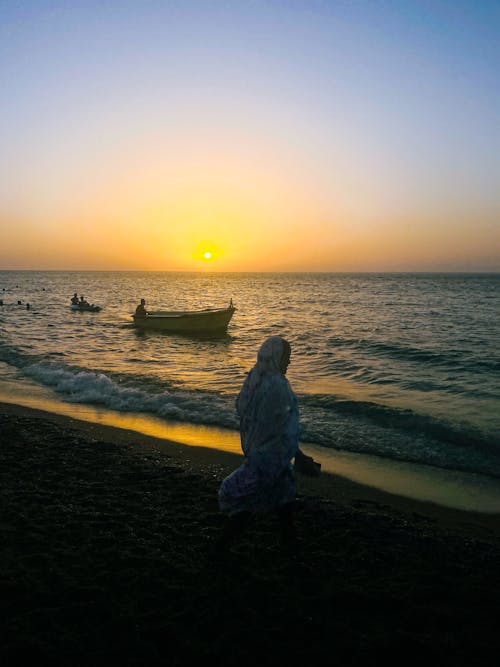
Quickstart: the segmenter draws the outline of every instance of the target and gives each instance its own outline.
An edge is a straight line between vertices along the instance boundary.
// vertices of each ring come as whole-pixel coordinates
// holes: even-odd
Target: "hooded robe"
[[[299,449],[299,418],[297,400],[288,381],[280,370],[284,347],[284,340],[277,335],[265,340],[258,353],[257,362],[247,376],[241,391],[236,400],[236,409],[240,419],[240,430],[241,444],[245,459],[242,465],[222,481],[219,493],[219,504],[221,511],[231,515],[243,511],[265,511],[290,503],[295,499],[296,491],[295,477],[291,462]]]

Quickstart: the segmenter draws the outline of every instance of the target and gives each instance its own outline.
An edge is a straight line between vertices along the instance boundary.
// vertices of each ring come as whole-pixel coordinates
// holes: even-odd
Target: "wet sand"
[[[387,494],[329,474],[313,480],[299,476],[296,521],[299,540],[294,551],[280,547],[275,517],[259,517],[223,559],[214,555],[213,544],[224,522],[217,509],[217,492],[221,479],[238,465],[242,458],[215,450],[189,447],[135,433],[7,404],[0,404],[0,456],[2,545],[0,549],[1,664],[7,665],[185,665],[213,660],[226,665],[316,664],[373,665],[389,660],[461,665],[494,664],[500,651],[497,627],[500,608],[500,516],[452,510]]]

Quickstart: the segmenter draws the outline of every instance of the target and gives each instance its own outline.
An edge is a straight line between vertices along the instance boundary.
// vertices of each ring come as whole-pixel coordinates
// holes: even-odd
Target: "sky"
[[[31,2],[0,0],[0,269],[214,270],[219,271],[500,271],[500,3],[496,0],[338,0],[178,0]]]

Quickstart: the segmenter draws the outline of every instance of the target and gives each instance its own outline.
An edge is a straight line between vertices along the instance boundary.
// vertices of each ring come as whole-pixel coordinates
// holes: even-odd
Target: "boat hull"
[[[81,312],[100,312],[101,308],[100,306],[91,306],[93,305],[87,306],[80,306],[72,304],[70,307],[71,310]]]
[[[230,307],[223,309],[217,309],[201,311],[160,311],[148,313],[146,317],[142,317],[132,316],[136,327],[146,330],[156,330],[169,332],[190,333],[200,334],[225,331],[235,311],[235,307]]]

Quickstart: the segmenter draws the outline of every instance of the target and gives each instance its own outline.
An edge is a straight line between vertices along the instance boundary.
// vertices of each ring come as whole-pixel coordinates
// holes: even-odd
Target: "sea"
[[[181,425],[210,430],[217,435],[231,434],[237,442],[238,423],[234,401],[263,341],[270,335],[281,334],[292,344],[292,357],[287,376],[299,400],[302,442],[321,459],[322,455],[381,464],[463,473],[500,491],[500,274],[414,273],[279,273],[0,271],[0,401],[8,395],[32,397],[40,390],[60,404],[87,406],[112,413],[142,415],[173,427]],[[198,337],[136,330],[131,315],[142,297],[150,310],[191,310],[227,306],[232,298],[236,310],[225,335]],[[98,313],[73,312],[69,306],[74,291],[103,309]]]

